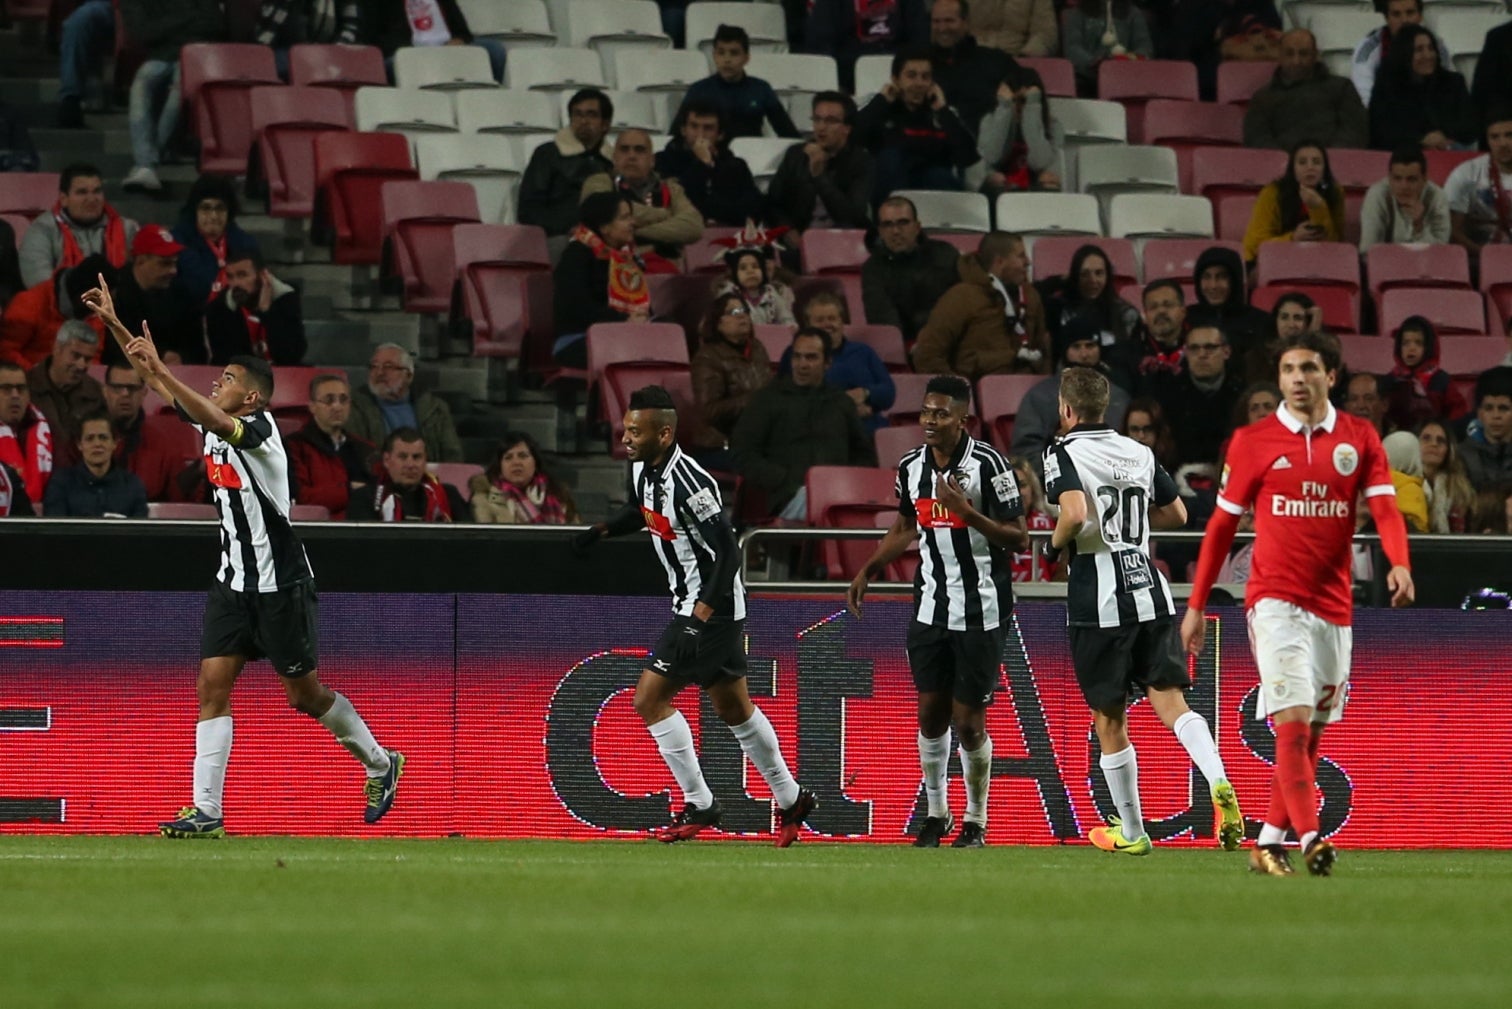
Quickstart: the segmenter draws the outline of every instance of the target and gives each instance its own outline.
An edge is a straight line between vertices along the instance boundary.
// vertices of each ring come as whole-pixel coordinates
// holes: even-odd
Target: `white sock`
[[[761,774],[778,805],[786,810],[798,800],[799,787],[790,772],[781,752],[779,740],[770,722],[759,707],[753,706],[753,714],[745,723],[730,727],[746,755]]]
[[[1279,827],[1274,826],[1268,823],[1263,823],[1256,841],[1257,846],[1274,845],[1284,845],[1287,831]]]
[[[357,758],[365,766],[368,777],[380,777],[389,771],[392,762],[386,750],[380,746],[363,720],[348,699],[339,693],[334,693],[335,700],[330,709],[317,719],[334,734],[340,744]]]
[[[1315,839],[1319,836],[1319,832],[1314,831],[1300,837],[1299,840],[1299,849],[1305,853],[1307,849]]]
[[[683,794],[685,803],[704,810],[713,804],[714,798],[705,782],[694,746],[691,729],[681,711],[674,710],[672,716],[649,726],[649,730]]]
[[[223,795],[225,774],[233,738],[233,721],[230,715],[199,721],[196,727],[196,750],[193,772],[194,806],[207,816],[221,818],[223,814]]]
[[[1199,768],[1211,787],[1220,780],[1226,780],[1226,772],[1208,724],[1202,716],[1194,711],[1188,711],[1179,717],[1174,724],[1172,730],[1187,751],[1193,763]]]
[[[1111,754],[1104,753],[1100,759],[1100,764],[1123,825],[1122,832],[1126,840],[1136,840],[1145,833],[1138,789],[1138,770],[1135,749],[1131,745],[1124,750]]]
[[[959,751],[965,777],[967,798],[965,820],[985,827],[987,823],[987,803],[991,778],[992,744],[991,739],[984,734],[982,744],[973,752],[961,747]]]
[[[933,738],[926,737],[921,730],[918,734],[917,741],[927,800],[928,816],[944,818],[949,815],[947,788],[947,774],[950,734],[948,729],[941,737]]]

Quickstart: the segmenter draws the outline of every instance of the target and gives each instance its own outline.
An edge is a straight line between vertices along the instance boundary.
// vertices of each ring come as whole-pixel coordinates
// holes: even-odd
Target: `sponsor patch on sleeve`
[[[688,505],[693,514],[701,521],[707,521],[720,513],[721,509],[719,503],[711,489],[703,488],[691,495],[688,499]]]
[[[1012,504],[1019,496],[1016,478],[1012,471],[1005,471],[992,477],[991,483],[998,500],[1002,504]]]
[[[1060,478],[1061,474],[1059,463],[1058,454],[1053,449],[1046,453],[1044,459],[1044,481],[1046,485],[1052,483]]]

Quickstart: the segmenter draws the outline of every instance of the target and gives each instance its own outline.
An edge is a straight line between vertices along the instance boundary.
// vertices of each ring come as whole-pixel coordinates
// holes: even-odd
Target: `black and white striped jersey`
[[[639,461],[631,464],[631,501],[637,505],[658,557],[667,573],[675,614],[689,617],[701,599],[713,608],[715,616],[744,620],[746,613],[745,589],[739,576],[739,556],[734,533],[724,512],[717,481],[675,445],[659,468]]]
[[[1151,562],[1149,552],[1149,512],[1151,505],[1163,506],[1177,499],[1175,482],[1157,462],[1149,448],[1100,424],[1076,426],[1065,438],[1046,449],[1044,470],[1047,501],[1057,504],[1065,491],[1083,491],[1087,501],[1088,517],[1072,544],[1068,584],[1068,624],[1079,626],[1118,627],[1174,616],[1175,608],[1166,579]]]
[[[207,478],[220,516],[222,559],[216,578],[232,591],[269,593],[313,577],[304,547],[292,529],[289,517],[292,495],[289,461],[274,420],[264,410],[238,418],[238,429],[225,439],[191,420],[180,407],[180,415],[203,434]]]
[[[997,450],[963,433],[948,466],[936,467],[932,451],[927,445],[911,450],[898,464],[896,489],[900,512],[916,521],[920,535],[920,562],[915,578],[916,621],[955,630],[992,630],[1007,620],[1013,606],[1011,551],[994,544],[935,499],[937,477],[951,473],[976,509],[995,521],[1006,521],[1023,515],[1023,507],[1011,465]]]

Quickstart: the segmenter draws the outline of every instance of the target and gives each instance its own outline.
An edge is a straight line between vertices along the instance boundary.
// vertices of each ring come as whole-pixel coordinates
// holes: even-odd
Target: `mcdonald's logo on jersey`
[[[234,467],[228,463],[216,462],[211,455],[206,455],[205,460],[207,481],[213,486],[233,490],[240,490],[243,486],[242,480]]]
[[[666,541],[671,541],[677,538],[671,526],[670,520],[665,516],[642,505],[641,510],[646,527],[651,534]]]
[[[951,511],[939,500],[927,498],[919,498],[916,502],[917,523],[923,528],[934,529],[963,529],[968,526],[961,516]]]

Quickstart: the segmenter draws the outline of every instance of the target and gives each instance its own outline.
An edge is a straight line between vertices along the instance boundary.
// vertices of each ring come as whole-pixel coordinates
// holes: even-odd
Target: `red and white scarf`
[[[428,473],[422,477],[420,487],[425,496],[423,522],[452,522],[452,516],[450,503],[443,484],[434,476]],[[392,483],[386,472],[380,472],[376,500],[376,510],[381,521],[400,522],[406,520],[399,491]]]
[[[223,233],[219,239],[212,239],[202,235],[209,249],[215,257],[217,265],[217,273],[212,283],[207,303],[212,302],[226,288],[226,267],[228,247],[227,236]]]
[[[597,258],[609,261],[608,305],[616,311],[628,316],[639,310],[649,310],[651,296],[644,274],[642,262],[633,247],[619,250],[611,249],[593,230],[578,224],[570,238],[587,246]]]
[[[107,204],[103,210],[107,221],[105,232],[103,252],[114,267],[121,267],[125,265],[127,258],[127,248],[124,223],[118,212]],[[72,230],[71,220],[64,211],[59,200],[52,209],[52,214],[59,231],[63,247],[62,255],[54,272],[71,268],[86,257]]]
[[[53,448],[50,423],[34,403],[28,407],[30,424],[24,422],[19,432],[5,424],[0,424],[0,462],[7,464],[21,474],[28,494],[34,501],[40,502],[54,466]]]
[[[526,487],[521,488],[504,479],[496,480],[495,487],[501,495],[516,506],[530,524],[567,524],[566,509],[562,501],[551,493],[545,476],[538,472]]]

